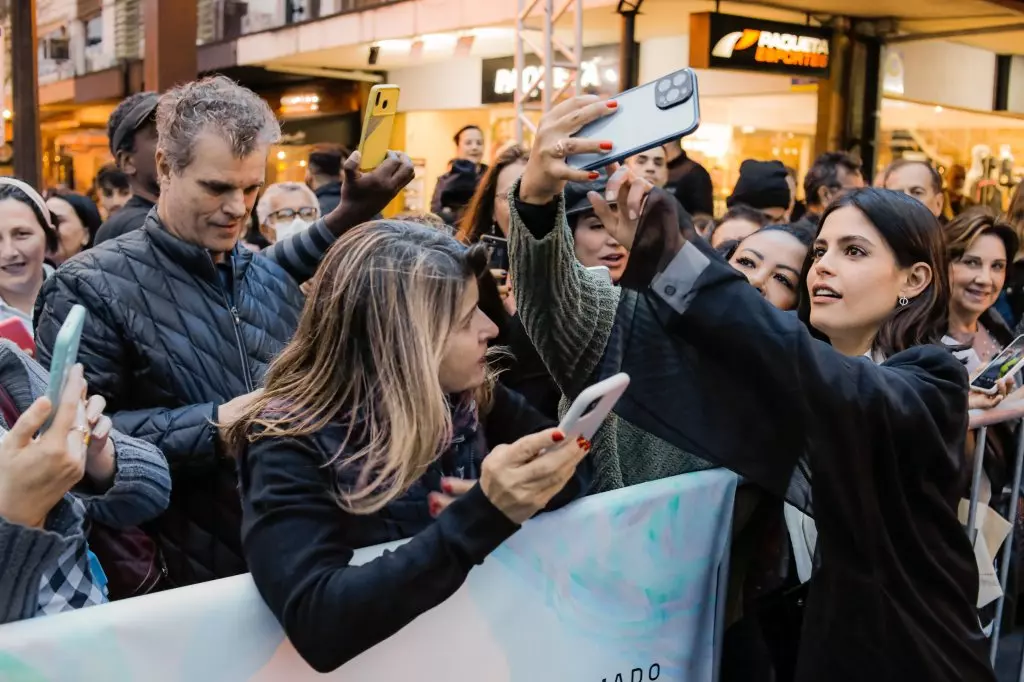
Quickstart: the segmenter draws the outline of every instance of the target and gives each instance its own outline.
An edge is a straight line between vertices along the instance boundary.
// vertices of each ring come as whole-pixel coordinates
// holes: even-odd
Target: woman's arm
[[[462,585],[468,572],[518,529],[477,487],[451,504],[435,522],[401,546],[362,566],[349,566],[355,548],[351,539],[355,528],[378,520],[344,513],[333,496],[332,469],[323,466],[326,458],[309,438],[265,438],[250,446],[240,466],[243,515],[242,537],[245,556],[256,585],[300,655],[319,672],[331,671],[400,630],[415,618],[444,601]]]
[[[109,435],[114,449],[114,475],[112,481],[104,482],[102,488],[93,485],[95,496],[84,493],[88,486],[80,486],[73,491],[85,501],[89,515],[104,524],[116,528],[122,528],[134,526],[154,518],[166,509],[170,498],[171,481],[167,462],[159,449],[150,443],[125,435],[115,430]],[[48,373],[36,362],[17,349],[11,351],[23,365],[27,374],[30,402],[46,394],[49,378]]]
[[[614,352],[634,381],[616,412],[637,425],[705,459],[733,469],[777,493],[792,492],[793,472],[805,452],[830,453],[838,466],[871,468],[869,462],[845,461],[842,453],[848,444],[869,442],[875,437],[912,440],[928,432],[947,443],[960,443],[966,426],[967,376],[957,360],[943,348],[930,346],[909,349],[877,367],[869,358],[847,358],[812,336],[796,316],[773,308],[708,246],[697,240],[683,245],[643,293],[629,327],[617,331]],[[942,471],[957,471],[962,460],[952,447]],[[934,450],[907,447],[907,456],[934,455]],[[807,499],[790,497],[800,506]],[[918,463],[933,468],[939,462]]]
[[[66,497],[49,514],[45,527],[35,528],[12,522],[0,515],[0,557],[4,558],[3,580],[0,580],[0,624],[31,618],[38,608],[40,587],[43,572],[54,567],[59,556],[73,543],[84,543],[81,515],[77,513],[70,498]]]
[[[518,180],[509,195],[511,218],[509,239],[511,275],[519,315],[537,351],[555,380],[566,395],[573,397],[585,389],[599,362],[612,329],[619,297],[618,290],[590,274],[576,259],[571,231],[566,221],[563,197],[545,206],[522,203],[518,198],[519,184]]]

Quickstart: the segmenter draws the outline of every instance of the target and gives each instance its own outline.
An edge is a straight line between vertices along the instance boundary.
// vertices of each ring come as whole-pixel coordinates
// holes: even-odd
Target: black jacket
[[[139,195],[133,195],[120,210],[114,213],[98,230],[93,245],[98,245],[102,242],[116,238],[133,230],[140,228],[144,225],[146,217],[155,204]]]
[[[933,682],[994,681],[975,607],[979,578],[971,546],[956,514],[966,474],[964,443],[967,426],[967,373],[950,352],[939,346],[916,347],[897,354],[879,366],[867,358],[846,358],[811,335],[796,316],[777,310],[699,239],[690,243],[709,261],[688,289],[677,279],[631,279],[630,267],[651,273],[650,262],[665,274],[688,260],[680,256],[666,268],[679,232],[675,219],[660,221],[660,236],[650,233],[658,199],[651,194],[623,281],[633,281],[635,290],[623,293],[601,374],[625,370],[633,381],[616,408],[617,415],[709,461],[731,468],[800,505],[794,480],[810,479],[821,564],[810,585],[796,679],[800,681],[927,680]],[[683,312],[666,300],[686,298]]]
[[[318,200],[320,208],[320,215],[325,216],[339,206],[341,201],[341,181],[330,183],[317,188],[314,192]]]
[[[668,163],[669,179],[665,188],[668,193],[672,194],[690,215],[714,215],[713,187],[711,177],[707,170],[700,164],[689,158],[684,151],[680,156]]]
[[[206,250],[167,233],[153,210],[144,228],[85,252],[67,261],[45,284],[35,305],[36,339],[39,361],[48,366],[58,330],[75,303],[86,307],[88,314],[79,352],[91,393],[104,396],[116,429],[159,446],[167,458],[173,477],[172,501],[167,513],[156,522],[155,534],[163,550],[172,582],[182,585],[245,572],[239,536],[240,515],[234,462],[220,451],[216,422],[218,406],[259,386],[268,364],[289,340],[296,326],[304,300],[296,279],[305,279],[312,271],[309,262],[294,258],[296,239],[282,241],[264,256],[236,246],[228,264],[217,267]],[[302,234],[317,239],[321,222]]]
[[[431,491],[440,492],[441,476],[476,478],[489,448],[555,425],[528,406],[521,397],[497,385],[493,403],[477,437],[468,437],[437,459],[407,493],[375,514],[359,515],[348,514],[337,505],[335,468],[323,466],[339,452],[346,430],[334,424],[312,436],[297,438],[264,438],[250,445],[239,461],[244,516],[243,546],[257,588],[298,651],[315,670],[329,672],[398,631],[414,619],[444,601],[462,585],[469,571],[518,529],[476,486],[444,511],[436,521],[429,515],[427,497]],[[586,492],[594,469],[589,455],[579,466],[575,475],[547,509],[558,508]],[[349,566],[355,549],[412,537],[412,541],[366,564]]]

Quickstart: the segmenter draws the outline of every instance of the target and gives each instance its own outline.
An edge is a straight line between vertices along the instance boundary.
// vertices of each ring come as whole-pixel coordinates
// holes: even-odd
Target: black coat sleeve
[[[949,444],[962,442],[967,416],[967,378],[963,367],[946,349],[927,345],[893,355],[881,367],[868,358],[843,356],[826,343],[813,338],[797,315],[777,310],[705,244],[698,245],[709,261],[689,295],[689,304],[681,314],[667,303],[659,285],[671,286],[658,279],[649,289],[624,297],[616,319],[617,328],[606,357],[633,379],[616,413],[648,431],[711,462],[733,469],[802,507],[807,504],[807,481],[797,481],[805,453],[830,452],[838,462],[852,444],[891,439],[909,423],[922,437]],[[907,449],[907,457],[943,455],[949,461],[917,463],[954,472],[960,468],[955,447]]]
[[[494,403],[485,420],[485,428],[488,445],[492,448],[498,445],[512,443],[525,436],[556,426],[556,422],[545,416],[527,402],[523,396],[499,384],[495,386]],[[559,493],[555,495],[543,511],[551,511],[558,509],[587,494],[593,479],[594,471],[593,455],[588,454],[579,464],[574,475]]]
[[[479,485],[449,506],[434,523],[400,547],[362,566],[349,566],[355,548],[349,540],[350,530],[366,518],[345,513],[333,498],[331,469],[324,467],[327,457],[310,438],[264,438],[251,445],[242,458],[240,469],[243,515],[243,549],[255,584],[298,652],[316,671],[331,671],[400,630],[418,616],[443,602],[461,586],[469,571],[519,528],[484,497]]]
[[[131,369],[131,349],[124,336],[124,324],[116,317],[116,294],[106,286],[98,266],[87,258],[81,261],[67,263],[45,282],[36,303],[35,314],[37,357],[42,367],[49,367],[55,342],[61,326],[75,304],[83,305],[88,310],[77,357],[83,366],[90,393],[103,396],[112,410],[112,423],[117,430],[155,445],[163,451],[172,470],[180,468],[213,465],[217,458],[216,404],[210,403],[190,405],[175,408],[123,409],[132,404]]]

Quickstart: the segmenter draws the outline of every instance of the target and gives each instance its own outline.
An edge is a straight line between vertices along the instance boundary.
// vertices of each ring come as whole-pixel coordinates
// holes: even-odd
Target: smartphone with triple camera
[[[567,157],[566,161],[569,166],[584,170],[595,170],[696,132],[700,124],[697,79],[692,69],[685,68],[653,81],[624,92],[613,98],[618,105],[615,113],[592,122],[582,128],[573,137],[612,141],[614,149],[608,154],[578,154]]]

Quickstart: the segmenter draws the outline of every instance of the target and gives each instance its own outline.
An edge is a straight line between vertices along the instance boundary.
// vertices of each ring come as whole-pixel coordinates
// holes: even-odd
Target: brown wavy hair
[[[944,229],[950,262],[959,261],[976,240],[984,235],[994,235],[1003,242],[1007,253],[1007,266],[1012,263],[1019,247],[1019,237],[1013,226],[994,214],[988,207],[979,206],[968,209],[946,225]]]
[[[494,207],[495,209],[498,176],[506,168],[516,163],[528,161],[529,151],[521,146],[513,144],[503,151],[482,178],[459,224],[460,229],[456,238],[466,244],[478,242],[482,236],[491,232],[494,222]]]
[[[365,223],[339,238],[320,265],[293,339],[271,365],[266,376],[264,392],[241,419],[229,427],[227,441],[235,454],[251,443],[263,438],[308,436],[332,424],[343,424],[347,434],[338,452],[327,462],[337,473],[339,506],[351,514],[372,514],[403,494],[450,444],[453,434],[451,407],[439,381],[439,369],[469,282],[487,269],[487,250],[482,246],[466,247],[440,231],[411,223],[384,220]],[[474,395],[483,410],[489,405],[493,376]]]

